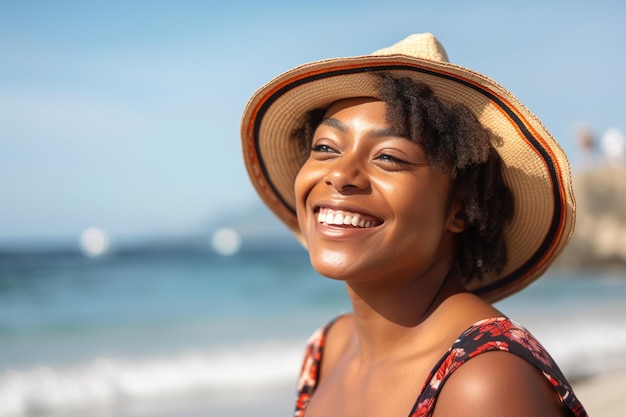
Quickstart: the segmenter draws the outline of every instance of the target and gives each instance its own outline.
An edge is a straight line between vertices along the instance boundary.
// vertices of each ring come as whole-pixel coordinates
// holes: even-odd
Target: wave
[[[82,410],[89,410],[113,408],[131,403],[144,404],[164,399],[183,400],[190,398],[222,398],[230,395],[250,399],[251,393],[269,389],[295,389],[296,378],[304,350],[304,341],[282,341],[274,340],[251,343],[218,350],[191,350],[168,356],[155,356],[138,359],[102,357],[74,366],[44,366],[9,370],[0,375],[0,417],[21,417],[78,413]],[[577,316],[567,314],[546,320],[545,314],[525,316],[521,321],[548,349],[571,382],[597,374],[617,369],[626,369],[626,324],[623,320],[623,308],[609,311],[586,311]]]
[[[303,343],[288,344],[277,342],[267,342],[218,352],[188,351],[172,357],[155,357],[136,360],[102,357],[78,366],[62,367],[39,366],[23,370],[9,370],[0,375],[0,417],[18,417],[51,414],[103,407],[110,407],[129,402],[168,398],[178,398],[193,395],[220,395],[224,393],[280,386],[291,383],[295,386],[295,374],[303,355]]]
[[[553,321],[548,324],[535,323],[533,333],[541,342],[555,359],[564,373],[571,382],[598,374],[626,368],[626,324],[623,320],[623,312],[619,315],[612,317],[580,317]]]

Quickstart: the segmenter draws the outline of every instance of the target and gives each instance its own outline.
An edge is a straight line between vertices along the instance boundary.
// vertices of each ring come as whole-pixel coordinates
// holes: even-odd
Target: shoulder
[[[301,380],[305,375],[307,380],[307,385],[317,385],[327,371],[333,368],[341,354],[347,349],[354,331],[354,324],[352,314],[344,314],[335,318],[316,330],[308,339],[304,360],[301,372]]]
[[[334,350],[348,342],[352,333],[354,323],[352,314],[346,313],[334,318],[323,326],[317,329],[309,338],[307,344],[309,347],[314,346],[323,349],[325,352]]]
[[[341,356],[349,347],[353,340],[354,332],[354,319],[352,314],[344,314],[335,319],[327,326],[325,338],[324,355],[324,359],[321,364],[320,375],[320,380],[332,370]]]
[[[304,358],[302,362],[297,388],[298,395],[297,410],[303,410],[308,402],[312,394],[316,389],[325,373],[334,366],[341,351],[341,345],[347,342],[342,342],[343,334],[352,320],[351,315],[341,315],[332,320],[322,327],[318,328],[309,338],[307,344]]]
[[[460,367],[452,374],[441,391],[434,412],[435,417],[455,416],[459,415],[488,417],[505,415],[513,417],[530,415],[548,417],[564,416],[564,410],[554,389],[549,382],[537,368],[519,356],[503,351],[490,351],[477,356]]]

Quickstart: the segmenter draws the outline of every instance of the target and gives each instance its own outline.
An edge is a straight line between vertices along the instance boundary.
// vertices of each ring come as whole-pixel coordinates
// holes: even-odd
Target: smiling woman
[[[486,416],[587,416],[570,385],[550,355],[528,331],[490,304],[518,291],[540,277],[567,244],[573,229],[575,209],[567,158],[542,123],[511,94],[489,78],[447,62],[446,52],[432,34],[419,34],[367,56],[331,59],[302,65],[276,77],[253,95],[243,113],[242,132],[244,156],[250,177],[263,200],[307,248],[314,270],[332,279],[344,281],[354,311],[333,319],[309,339],[299,382],[295,416]]]
[[[312,263],[317,271],[332,278],[350,280],[367,280],[383,273],[395,279],[407,279],[403,275],[418,276],[437,259],[447,263],[450,257],[442,251],[453,252],[453,241],[443,233],[449,229],[460,232],[462,220],[453,212],[447,213],[449,175],[429,165],[426,156],[418,144],[397,135],[383,132],[391,132],[386,121],[386,104],[382,101],[358,98],[339,101],[329,108],[313,137],[311,156],[303,165],[296,179],[297,212],[301,230],[307,243]],[[336,224],[342,211],[363,222],[363,228]],[[333,222],[319,222],[319,213],[328,210],[340,211],[333,216]]]

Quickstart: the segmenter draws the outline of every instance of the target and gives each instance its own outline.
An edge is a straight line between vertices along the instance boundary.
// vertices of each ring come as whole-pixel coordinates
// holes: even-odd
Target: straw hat
[[[389,47],[364,56],[328,59],[301,65],[278,76],[257,90],[250,99],[243,114],[241,129],[244,160],[252,182],[264,202],[293,232],[304,245],[295,213],[294,179],[302,163],[300,151],[291,134],[308,111],[315,108],[323,108],[340,99],[363,96],[377,97],[377,77],[372,74],[381,70],[428,84],[439,98],[447,102],[463,102],[497,140],[492,144],[503,161],[503,178],[514,195],[516,207],[514,219],[504,232],[509,259],[501,273],[472,281],[467,288],[490,302],[496,301],[520,290],[542,275],[567,244],[574,230],[575,206],[568,161],[562,149],[537,117],[504,88],[484,75],[448,62],[445,50],[432,34],[415,34]]]

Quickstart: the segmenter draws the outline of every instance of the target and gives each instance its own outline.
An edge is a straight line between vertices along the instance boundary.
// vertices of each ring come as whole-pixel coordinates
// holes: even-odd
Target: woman
[[[307,247],[313,267],[322,275],[344,281],[353,306],[353,313],[336,318],[311,336],[300,379],[296,416],[583,416],[587,414],[548,352],[524,329],[489,304],[522,289],[540,276],[566,245],[574,228],[574,203],[567,159],[540,121],[506,90],[488,78],[448,62],[442,45],[430,34],[419,34],[367,56],[326,60],[302,65],[275,78],[256,92],[245,109],[242,124],[244,156],[251,179],[264,201]]]

